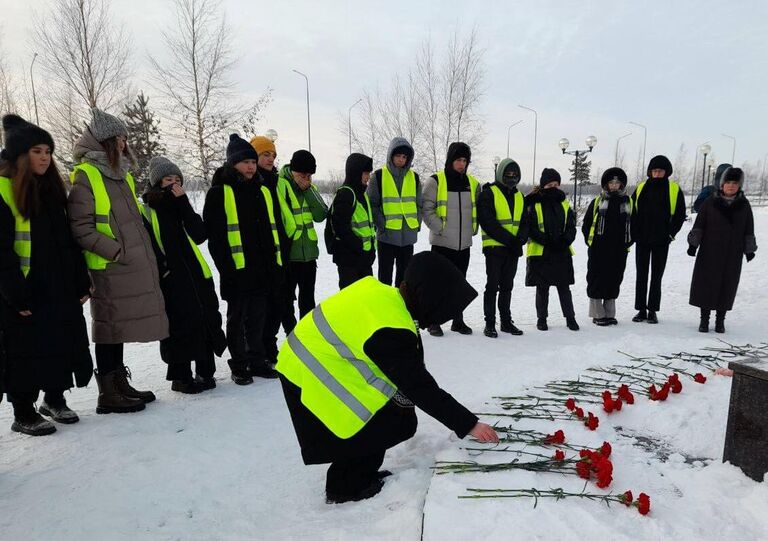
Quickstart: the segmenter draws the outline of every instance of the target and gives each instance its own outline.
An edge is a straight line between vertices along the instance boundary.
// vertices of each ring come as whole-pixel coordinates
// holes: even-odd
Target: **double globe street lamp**
[[[578,176],[579,157],[587,153],[591,152],[596,145],[598,139],[592,135],[586,138],[585,143],[588,148],[587,150],[567,150],[570,144],[567,138],[561,138],[558,144],[563,154],[573,155],[575,157],[574,162],[574,180],[573,203],[574,208],[577,208]]]

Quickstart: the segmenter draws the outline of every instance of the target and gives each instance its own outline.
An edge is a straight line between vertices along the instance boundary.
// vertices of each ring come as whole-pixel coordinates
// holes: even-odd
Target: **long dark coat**
[[[144,195],[144,200],[157,214],[163,249],[161,251],[153,234],[153,244],[160,269],[161,278],[160,283],[164,298],[170,329],[170,336],[160,342],[161,357],[167,364],[206,359],[208,350],[212,349],[217,355],[221,355],[226,347],[226,340],[223,331],[218,299],[212,278],[206,278],[186,235],[197,244],[201,244],[207,240],[206,230],[202,219],[193,209],[186,195],[177,198],[167,191],[154,188]]]
[[[629,221],[629,197],[623,193],[604,193],[600,197],[593,200],[587,208],[582,227],[585,242],[588,242],[589,234],[592,225],[596,220],[594,238],[588,249],[587,280],[587,294],[590,299],[614,299],[618,298],[626,266],[627,250],[631,244]],[[598,212],[595,218],[595,205],[607,200],[608,205],[604,213]]]
[[[732,309],[740,278],[743,255],[756,252],[753,215],[749,202],[741,191],[733,202],[728,206],[720,193],[707,199],[702,205],[692,229],[688,236],[689,245],[699,247],[692,278],[689,302],[691,305],[710,310],[728,310]]]
[[[564,192],[557,188],[534,191],[526,197],[526,211],[528,215],[529,231],[529,238],[545,246],[541,256],[527,258],[526,286],[553,286],[574,284],[574,274],[573,259],[569,249],[576,236],[576,223],[574,211],[570,208],[566,217],[563,211],[562,202],[566,197]],[[541,203],[544,222],[544,232],[539,230],[537,216],[535,210],[535,203]]]
[[[92,362],[85,319],[79,299],[89,294],[90,281],[83,256],[70,231],[65,200],[56,201],[56,197],[43,191],[43,211],[31,219],[32,252],[30,270],[25,279],[20,267],[19,260],[13,249],[14,237],[14,218],[9,208],[0,201],[0,343],[5,359],[5,388],[6,392],[67,389],[73,387],[73,373],[78,387],[86,387],[92,375]],[[20,316],[19,311],[31,310],[32,316]]]

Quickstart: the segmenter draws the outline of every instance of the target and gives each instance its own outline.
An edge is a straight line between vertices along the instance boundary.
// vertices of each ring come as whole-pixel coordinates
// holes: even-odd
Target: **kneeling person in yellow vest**
[[[339,503],[372,497],[380,491],[389,472],[380,470],[386,450],[412,437],[417,425],[415,405],[454,431],[461,439],[469,433],[482,442],[498,441],[497,433],[439,387],[425,367],[422,343],[417,329],[444,323],[473,300],[477,293],[449,261],[438,254],[423,252],[413,257],[399,289],[385,285],[372,277],[363,278],[323,302],[299,322],[279,352],[277,368],[305,464],[330,463],[326,483],[327,503]]]

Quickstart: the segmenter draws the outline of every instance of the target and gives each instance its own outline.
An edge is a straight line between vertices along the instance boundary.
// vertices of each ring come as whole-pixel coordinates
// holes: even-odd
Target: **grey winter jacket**
[[[387,230],[385,226],[386,222],[382,206],[382,168],[372,173],[368,186],[367,191],[376,228],[378,241],[384,243],[400,247],[414,245],[416,242],[420,226],[416,229],[410,229],[404,221],[402,230]],[[394,137],[390,143],[387,153],[387,161],[385,166],[393,176],[398,192],[401,192],[405,174],[411,169],[414,152],[409,142],[404,137]],[[406,147],[410,149],[409,159],[403,168],[396,168],[392,162],[393,151],[400,147]],[[419,225],[422,219],[422,186],[418,175],[416,173],[416,198]]]
[[[94,200],[91,185],[86,174],[78,170],[68,200],[71,228],[75,239],[83,250],[88,250],[112,261],[104,270],[90,270],[93,287],[91,296],[92,342],[106,344],[156,341],[168,337],[168,323],[163,296],[159,283],[159,272],[149,235],[130,189],[123,177],[125,166],[119,171],[113,171],[107,163],[103,147],[87,129],[75,146],[74,157],[77,164],[84,161],[97,167],[101,173],[111,203],[110,226],[116,238],[112,239],[96,230]]]
[[[443,220],[436,214],[437,191],[437,179],[433,174],[425,181],[423,189],[423,219],[430,231],[429,241],[431,245],[457,250],[463,250],[472,246],[473,229],[472,224],[472,206],[471,195],[469,191],[463,192],[448,191],[447,209],[445,226],[443,228]]]

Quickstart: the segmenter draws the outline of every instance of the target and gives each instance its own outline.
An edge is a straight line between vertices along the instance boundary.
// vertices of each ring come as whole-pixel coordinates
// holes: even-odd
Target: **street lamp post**
[[[310,115],[310,100],[309,83],[307,75],[295,69],[291,70],[304,78],[306,85],[307,116],[308,145],[308,149],[311,154],[311,138]]]
[[[732,152],[731,165],[735,167],[735,158],[736,142],[736,138],[730,135],[729,135],[722,133],[721,135],[724,137],[731,139],[733,144],[732,147]]]
[[[701,146],[701,151],[703,155],[702,173],[701,186],[702,190],[704,188],[705,174],[706,170],[707,158],[708,155],[711,151],[711,146],[705,143],[705,144]]]
[[[35,52],[32,60],[30,66],[30,76],[32,92],[33,96],[34,108],[35,112],[36,124],[39,125],[38,107],[37,106],[36,95],[34,83],[33,71],[33,67],[37,57],[39,53]]]
[[[624,138],[629,136],[632,135],[632,131],[628,133],[623,135],[618,138],[617,137],[615,152],[615,157],[614,166],[617,167],[618,165],[618,157],[619,147],[620,141]]]
[[[710,182],[712,169],[714,164],[714,160],[710,157],[707,162],[707,183],[709,186]]]
[[[521,123],[522,121],[523,120],[518,120],[508,126],[507,135],[507,150],[506,157],[509,158],[510,156],[510,132],[511,128]]]
[[[644,168],[646,165],[645,159],[646,159],[647,132],[647,128],[646,126],[639,123],[633,121],[629,121],[630,124],[635,125],[642,128],[644,131],[643,149],[642,158],[642,164]]]
[[[578,208],[577,202],[578,180],[578,165],[579,157],[592,151],[597,142],[597,138],[594,136],[588,136],[585,141],[585,142],[589,150],[567,150],[570,144],[568,138],[563,138],[557,143],[563,154],[573,155],[575,157],[574,164],[574,181],[573,204],[574,209]]]
[[[362,98],[359,99],[348,108],[348,126],[349,148],[349,153],[351,156],[352,150],[352,133],[351,116],[351,112],[353,108],[357,105],[362,102]]]
[[[517,106],[524,109],[534,113],[535,122],[534,131],[534,142],[533,161],[532,180],[532,184],[536,185],[535,184],[536,168],[536,161],[537,139],[537,111],[533,109],[526,106],[520,105]]]
[[[695,178],[697,170],[698,164],[698,159],[700,150],[704,145],[708,145],[709,141],[701,144],[696,147],[695,154],[694,168],[693,168],[691,176],[690,197],[690,205],[691,209],[693,209],[695,193]]]

